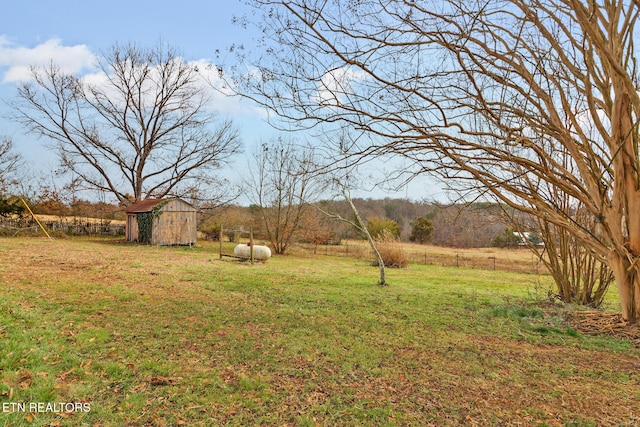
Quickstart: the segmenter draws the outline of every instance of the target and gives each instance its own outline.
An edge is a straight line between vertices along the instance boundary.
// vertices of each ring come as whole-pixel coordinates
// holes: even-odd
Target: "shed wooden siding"
[[[197,210],[189,204],[179,199],[169,199],[165,200],[146,200],[131,206],[127,210],[127,241],[139,241],[139,237],[138,214],[151,212],[152,210],[160,205],[158,213],[153,219],[150,240],[150,245],[190,245],[195,244],[197,236]]]
[[[127,213],[126,230],[126,235],[127,241],[132,242],[138,242],[138,232],[137,213]]]

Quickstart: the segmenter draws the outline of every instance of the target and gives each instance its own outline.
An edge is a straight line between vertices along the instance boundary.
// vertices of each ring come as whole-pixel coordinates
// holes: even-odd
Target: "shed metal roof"
[[[176,201],[188,207],[188,210],[198,211],[198,209],[194,207],[189,203],[179,198],[164,198],[160,199],[146,199],[129,206],[125,210],[126,213],[140,213],[149,212],[153,210],[156,206],[162,203],[168,203],[166,202]]]
[[[151,211],[154,207],[163,202],[169,199],[146,199],[129,206],[126,209],[126,213],[140,213],[147,212]]]

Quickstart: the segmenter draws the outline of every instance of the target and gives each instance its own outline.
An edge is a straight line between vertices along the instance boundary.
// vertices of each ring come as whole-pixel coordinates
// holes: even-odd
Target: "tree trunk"
[[[616,281],[621,307],[622,318],[630,323],[637,323],[640,319],[640,275],[638,270],[639,266],[631,263],[628,257],[614,252],[609,257],[609,264],[613,270]]]
[[[640,319],[640,267],[638,263],[640,259],[640,218],[637,213],[640,208],[640,200],[638,170],[638,155],[636,122],[628,93],[623,81],[619,78],[613,86],[616,95],[611,118],[612,126],[611,135],[614,149],[619,150],[613,159],[613,165],[616,172],[614,179],[613,207],[617,216],[613,217],[620,228],[614,241],[614,247],[609,256],[610,266],[614,272],[620,300],[622,317],[630,323],[637,323]]]
[[[379,280],[378,284],[381,286],[387,286],[385,267],[384,261],[381,255],[376,246],[374,241],[369,232],[365,229],[365,233],[372,249],[377,259],[379,270]]]
[[[355,216],[361,232],[365,235],[376,258],[378,262],[379,272],[379,280],[378,284],[381,286],[387,286],[385,267],[384,261],[382,257],[375,244],[375,242],[371,235],[362,221],[358,211],[353,202],[351,198],[344,188],[342,191],[346,201],[348,202]]]

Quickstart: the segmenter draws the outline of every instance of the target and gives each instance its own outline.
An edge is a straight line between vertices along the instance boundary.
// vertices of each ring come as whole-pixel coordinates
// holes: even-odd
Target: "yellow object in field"
[[[44,227],[32,211],[26,202],[22,197],[21,200],[30,213],[47,237],[51,240],[53,240]]]

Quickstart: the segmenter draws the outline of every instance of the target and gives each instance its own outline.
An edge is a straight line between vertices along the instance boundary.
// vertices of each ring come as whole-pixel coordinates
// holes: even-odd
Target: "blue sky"
[[[119,0],[106,2],[58,0],[54,1],[13,1],[6,4],[0,17],[0,96],[5,102],[15,96],[15,85],[27,77],[29,66],[39,63],[47,63],[52,59],[64,68],[77,72],[86,71],[94,56],[106,51],[115,43],[124,44],[131,42],[147,47],[154,47],[160,43],[169,45],[179,50],[187,61],[214,61],[216,49],[223,50],[232,44],[250,42],[252,34],[231,24],[232,17],[246,13],[247,9],[240,0],[198,1],[191,0],[173,1],[125,1]],[[51,155],[43,156],[43,150],[34,135],[25,135],[5,117],[6,107],[4,103],[0,108],[0,134],[11,136],[20,150],[32,164],[38,162],[40,167],[49,168],[50,164],[42,165],[44,158],[55,165],[55,157]],[[251,134],[243,135],[243,139],[259,139],[263,137],[254,131],[272,132],[269,127],[255,124],[262,123],[261,114],[245,102],[218,99],[221,115],[232,117],[236,121],[250,121],[251,127],[238,123],[239,127],[252,130]]]
[[[0,21],[0,33],[19,45],[30,47],[54,38],[60,38],[65,46],[86,45],[93,50],[105,49],[115,42],[133,42],[151,44],[161,40],[180,48],[188,58],[211,58],[215,49],[239,42],[243,36],[248,41],[250,34],[232,26],[231,17],[249,11],[240,0],[196,1],[192,0],[170,1],[131,1],[114,0],[107,2],[80,0],[76,1],[64,0],[42,1],[11,1],[4,5]]]
[[[232,17],[254,13],[240,0],[224,0],[202,1],[195,0],[167,1],[123,1],[53,0],[21,1],[6,2],[0,15],[0,99],[7,101],[15,96],[15,85],[25,77],[30,65],[53,61],[76,72],[86,70],[93,58],[116,43],[125,44],[132,42],[144,47],[152,47],[162,43],[178,49],[186,61],[214,61],[216,49],[223,50],[233,44],[244,44],[250,46],[255,35],[232,24]],[[246,101],[220,98],[216,100],[220,115],[232,118],[238,127],[248,153],[254,145],[278,134],[263,121],[264,113]],[[12,138],[18,150],[29,164],[33,174],[47,174],[56,167],[57,162],[54,154],[48,151],[34,135],[26,135],[6,117],[7,107],[3,102],[0,106],[0,135],[6,135]],[[358,194],[364,197],[408,197],[414,199],[438,197],[426,189],[424,179],[409,188],[396,192],[378,191]],[[240,156],[227,172],[233,180],[233,169],[246,169],[247,159]]]

